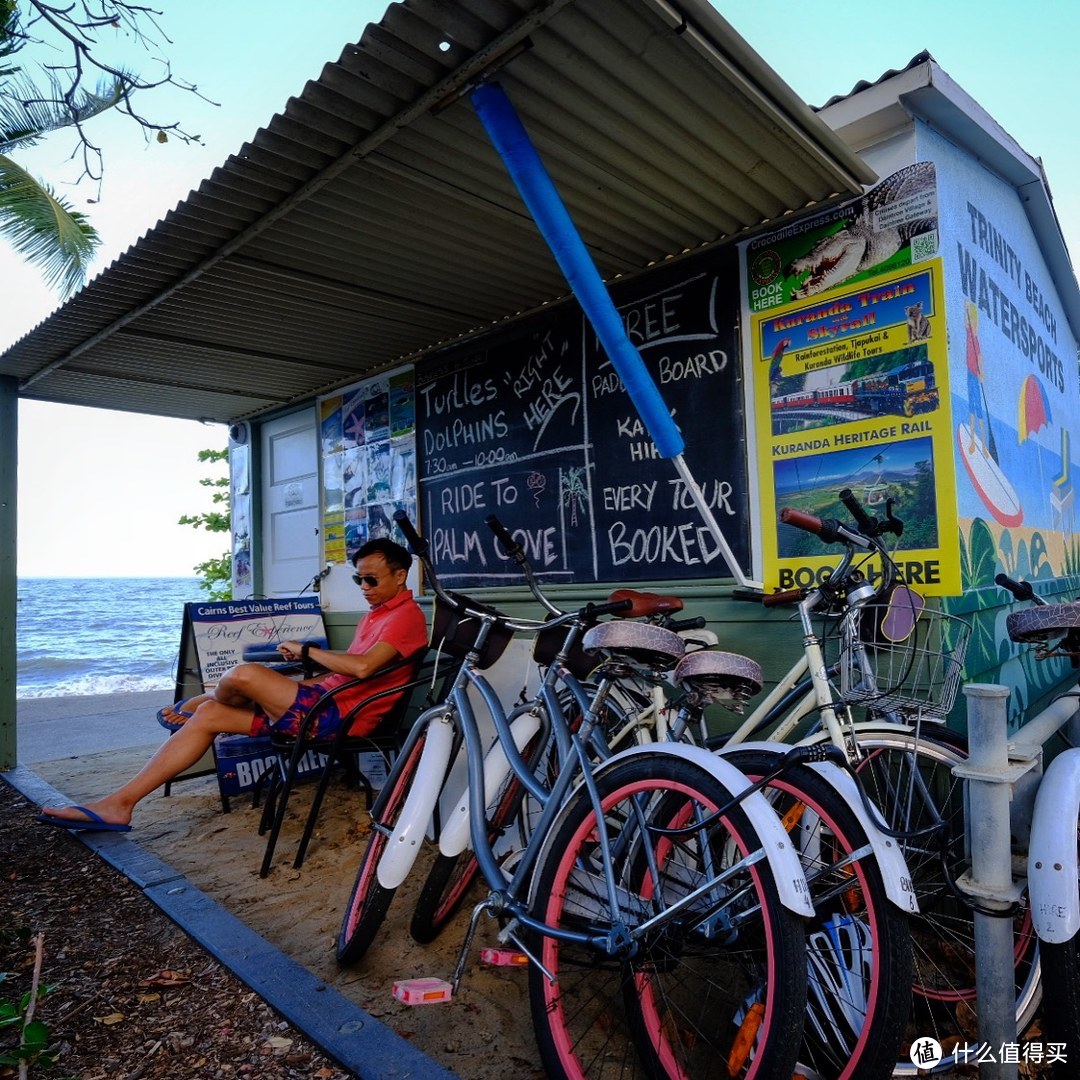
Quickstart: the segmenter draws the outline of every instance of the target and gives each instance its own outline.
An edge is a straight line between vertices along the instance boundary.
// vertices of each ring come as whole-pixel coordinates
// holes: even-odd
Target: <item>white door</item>
[[[318,475],[318,443],[315,411],[311,408],[261,425],[262,497],[262,537],[260,560],[262,575],[262,593],[269,597],[295,596],[305,591],[320,568]]]

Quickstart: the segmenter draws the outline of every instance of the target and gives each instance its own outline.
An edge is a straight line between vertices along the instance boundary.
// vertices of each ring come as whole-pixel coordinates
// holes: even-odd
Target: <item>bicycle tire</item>
[[[1045,990],[1042,1015],[1044,1036],[1047,1042],[1060,1044],[1068,1050],[1080,1046],[1080,933],[1065,943],[1039,942]],[[1055,1061],[1053,1075],[1070,1079],[1075,1076],[1076,1061]]]
[[[916,739],[910,730],[858,732],[856,740],[864,759],[855,766],[869,794],[890,826],[915,832],[932,821],[929,807],[911,804],[904,810],[905,791],[911,792],[917,778],[932,797],[945,825],[944,838],[924,837],[901,841],[920,909],[911,919],[914,960],[911,1013],[905,1045],[893,1075],[916,1076],[919,1069],[907,1058],[910,1042],[932,1035],[944,1047],[973,1045],[978,1041],[975,984],[974,912],[957,897],[942,871],[942,842],[950,857],[950,875],[954,880],[965,867],[963,784],[950,770],[967,759],[966,740],[947,729],[937,727]],[[1017,1033],[1027,1030],[1038,1007],[1042,989],[1040,953],[1025,898],[1014,916],[1014,960]],[[944,1065],[965,1063],[947,1051]],[[913,754],[919,765],[914,773],[909,764]]]
[[[434,941],[457,912],[479,872],[479,865],[472,846],[455,855],[438,854],[421,889],[410,925],[410,934],[419,944],[428,944]],[[487,814],[488,840],[492,845],[514,824],[524,793],[524,787],[507,762],[507,770],[493,803],[493,809]],[[527,744],[522,755],[527,763],[531,761],[540,740],[538,733]]]
[[[912,947],[908,916],[888,900],[880,869],[868,845],[865,829],[842,795],[818,772],[805,766],[790,767],[763,789],[801,854],[815,912],[807,931],[808,983],[807,1017],[796,1074],[830,1080],[885,1080],[893,1075],[910,1008],[912,976]],[[776,769],[777,755],[753,749],[736,748],[722,755],[755,782]]]
[[[337,944],[337,961],[346,966],[358,962],[370,948],[387,914],[397,889],[381,886],[377,879],[378,865],[413,782],[427,739],[426,730],[417,740],[397,774],[392,790],[378,822],[372,820],[371,831],[344,913]]]
[[[710,772],[673,754],[639,754],[602,770],[597,776],[604,828],[620,858],[614,861],[620,910],[612,915],[605,889],[594,890],[590,872],[598,866],[597,815],[584,788],[571,799],[548,835],[533,881],[530,913],[552,927],[602,934],[633,927],[704,878],[702,860],[709,864],[709,880],[718,866],[732,868],[732,877],[702,900],[710,910],[691,909],[613,955],[596,947],[543,936],[533,943],[540,961],[529,968],[530,1007],[541,1059],[550,1077],[628,1078],[642,1076],[738,1077],[744,1080],[790,1080],[796,1060],[806,1003],[805,939],[801,920],[781,905],[767,860],[748,866],[742,855],[759,847],[751,821],[739,804],[717,815],[732,794]],[[665,837],[650,830],[701,820],[701,815],[714,817],[686,838]],[[720,892],[729,906],[714,902]],[[659,875],[649,870],[650,855]]]

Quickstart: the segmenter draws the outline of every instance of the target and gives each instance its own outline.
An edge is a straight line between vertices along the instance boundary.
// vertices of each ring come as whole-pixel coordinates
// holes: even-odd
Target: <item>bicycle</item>
[[[801,858],[816,912],[810,924],[807,954],[809,994],[806,1031],[797,1066],[800,1075],[837,1080],[891,1076],[910,999],[911,947],[906,916],[913,906],[911,895],[888,897],[879,859],[890,867],[890,882],[900,883],[907,872],[897,847],[889,847],[865,814],[853,782],[832,763],[791,764],[788,747],[753,745],[724,751],[728,759],[764,788]],[[719,702],[736,712],[762,687],[760,665],[745,657],[708,648],[685,652],[676,665],[642,662],[636,655],[642,639],[642,628],[621,618],[599,624],[585,632],[583,645],[600,658],[591,675],[618,697],[613,719],[603,728],[611,748],[630,738],[647,745],[654,740],[690,738],[695,728],[703,728],[706,707]],[[699,642],[716,643],[715,634],[701,635],[701,619],[672,620],[682,608],[681,600],[618,590],[610,598],[635,597],[635,614]],[[496,534],[504,554],[516,562],[535,598],[554,616],[562,613],[543,592],[522,548],[493,515],[485,521]],[[683,695],[680,701],[667,701],[664,684],[668,678]],[[559,671],[573,688],[578,670]],[[673,642],[669,661],[682,650]]]
[[[1038,939],[1042,978],[1045,986],[1043,1016],[1045,1035],[1069,1047],[1080,1046],[1080,846],[1080,751],[1076,744],[1076,725],[1065,737],[1066,748],[1054,758],[1041,778],[1034,798],[1027,863],[1027,878],[1034,936]],[[1033,603],[1033,607],[1010,612],[1006,619],[1006,630],[1012,641],[1033,646],[1037,662],[1061,656],[1069,658],[1073,667],[1080,666],[1080,603],[1049,604],[1027,581],[1015,581],[1000,573],[994,581],[1017,601]],[[1080,696],[1080,688],[1075,688],[1057,699]],[[1074,718],[1066,713],[1055,731]]]
[[[801,866],[767,800],[734,767],[701,748],[670,744],[631,748],[595,766],[588,747],[598,714],[590,708],[577,732],[566,730],[560,714],[549,717],[566,755],[549,791],[539,784],[515,747],[505,713],[476,663],[493,626],[530,634],[557,624],[514,620],[444,592],[427,559],[426,546],[403,514],[397,519],[440,601],[477,620],[476,639],[445,704],[419,718],[373,810],[373,832],[347,907],[338,951],[381,921],[389,902],[384,893],[410,861],[431,818],[427,779],[437,791],[447,768],[454,732],[460,732],[467,760],[472,846],[491,894],[474,910],[459,966],[461,972],[481,914],[499,919],[502,939],[530,957],[530,1000],[541,1056],[551,1076],[602,1076],[614,1066],[619,1074],[791,1077],[805,1008],[806,966],[792,961],[805,947],[801,919],[812,912]],[[468,692],[471,686],[482,698],[517,777],[543,807],[507,882],[485,827],[484,748]],[[393,875],[384,879],[384,863],[393,864]]]
[[[882,864],[894,903],[918,899],[910,914],[914,960],[909,1031],[912,1039],[931,1034],[947,1049],[941,1068],[959,1063],[949,1048],[965,1042],[974,1027],[974,940],[972,902],[955,884],[964,867],[964,788],[952,770],[966,761],[966,743],[940,723],[950,711],[958,690],[969,629],[962,621],[928,608],[903,582],[880,537],[903,532],[889,499],[882,520],[870,516],[846,488],[839,499],[855,520],[854,526],[787,508],[780,520],[845,548],[840,562],[817,588],[793,590],[762,598],[768,606],[794,602],[803,633],[803,654],[738,729],[711,744],[735,747],[767,730],[768,741],[785,741],[797,735],[843,748],[850,768],[873,805],[877,833],[898,842],[907,870],[901,878],[889,873],[888,859]],[[1014,914],[1014,968],[1018,1031],[1034,1017],[1041,990],[1039,961],[1029,912],[1022,904]],[[857,557],[881,559],[881,583],[875,588],[855,563]],[[914,1076],[918,1068],[903,1056],[896,1063],[894,1075]],[[820,636],[812,626],[812,614],[821,611],[828,627]],[[865,708],[868,719],[856,721],[855,708]]]

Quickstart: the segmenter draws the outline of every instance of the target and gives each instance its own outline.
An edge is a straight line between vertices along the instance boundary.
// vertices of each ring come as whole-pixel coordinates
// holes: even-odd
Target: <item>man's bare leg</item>
[[[143,798],[199,760],[209,747],[218,733],[249,734],[253,716],[252,709],[231,708],[216,702],[206,702],[198,708],[194,716],[165,741],[137,774],[120,788],[98,800],[82,804],[110,824],[130,824],[133,808]],[[73,807],[41,808],[44,815],[70,820],[87,820],[85,816]]]
[[[241,664],[226,673],[210,695],[198,707],[193,716],[168,738],[136,775],[120,788],[99,800],[82,804],[106,822],[116,824],[129,824],[134,807],[140,800],[199,760],[219,733],[250,734],[253,717],[253,703],[257,702],[272,719],[279,719],[293,704],[297,691],[297,682],[258,664]],[[73,807],[41,809],[43,814],[69,820],[84,820],[85,816]]]

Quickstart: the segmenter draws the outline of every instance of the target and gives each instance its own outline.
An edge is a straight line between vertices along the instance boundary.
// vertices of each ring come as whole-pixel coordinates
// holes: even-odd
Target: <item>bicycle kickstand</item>
[[[451,980],[452,994],[456,996],[468,962],[468,957],[479,921],[481,914],[489,909],[492,899],[489,897],[474,906],[470,919],[468,927]]]

